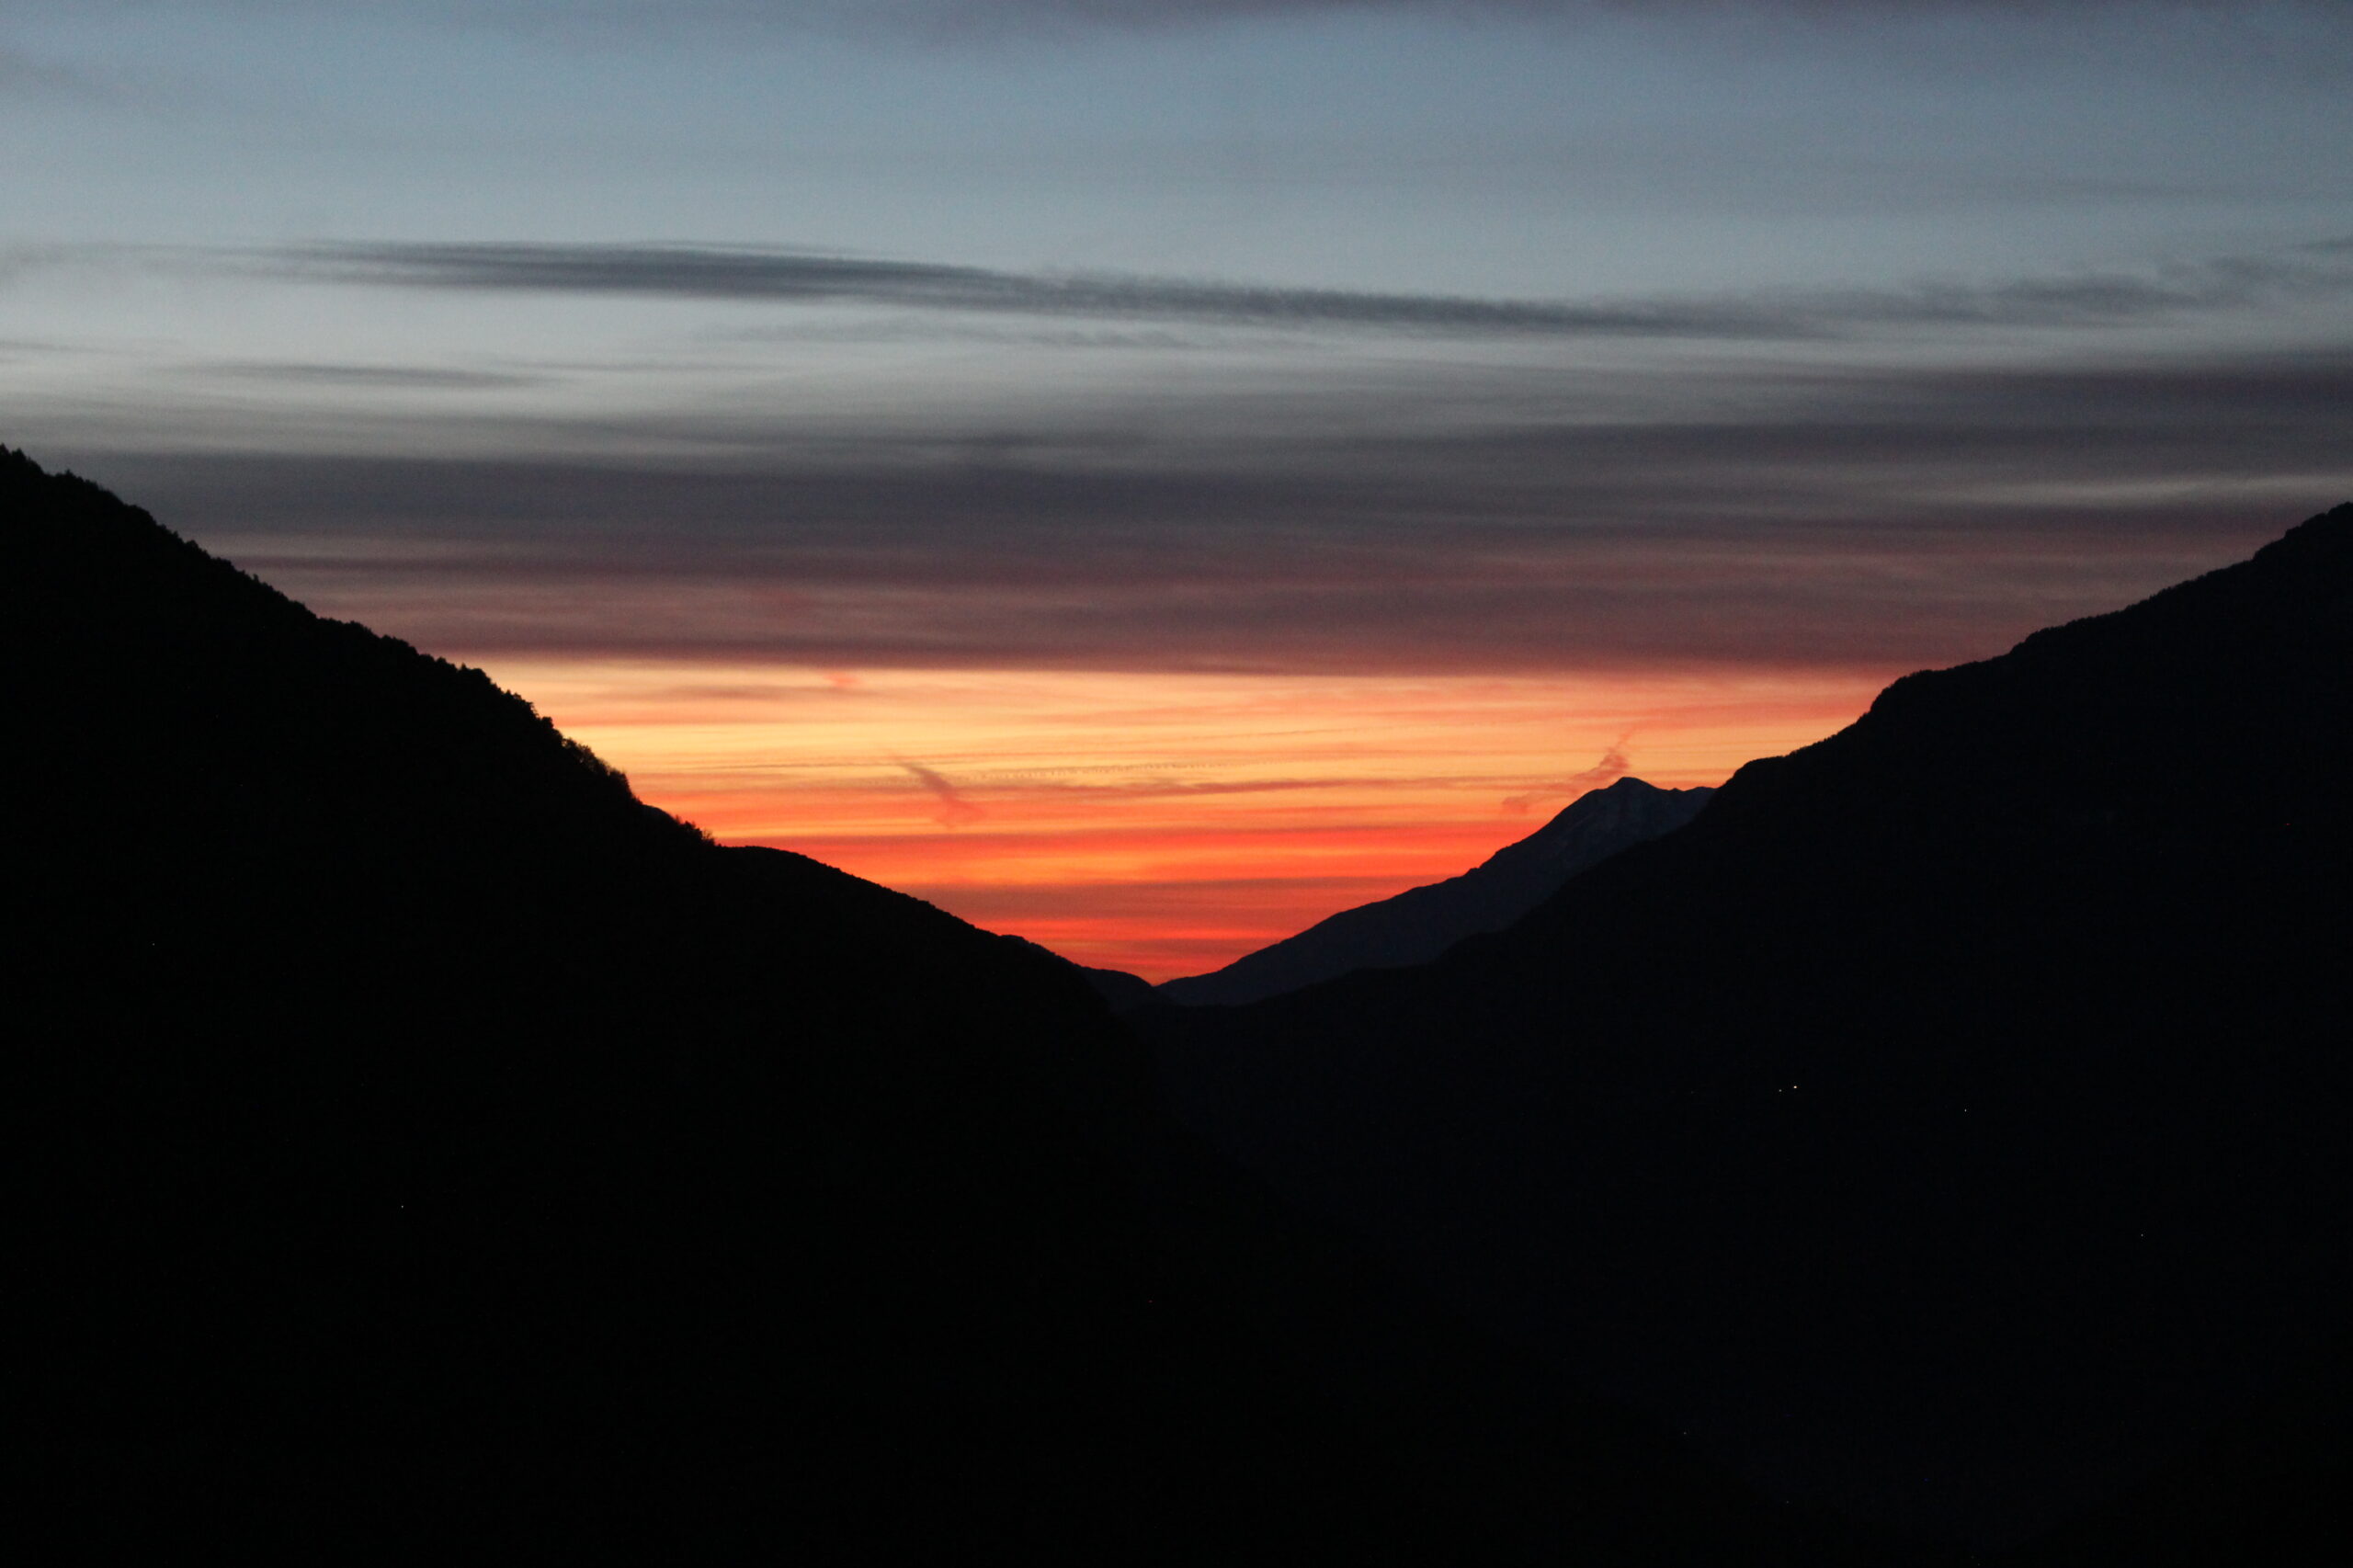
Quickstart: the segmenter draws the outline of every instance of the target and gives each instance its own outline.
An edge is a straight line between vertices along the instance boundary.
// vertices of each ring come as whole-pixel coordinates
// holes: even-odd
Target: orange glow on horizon
[[[491,675],[630,776],[640,795],[729,841],[789,848],[936,903],[986,928],[1020,934],[1079,961],[1162,979],[1212,969],[1347,907],[1459,873],[1538,825],[1596,780],[1580,778],[1617,748],[1632,774],[1667,788],[1719,782],[1743,762],[1813,742],[1853,719],[1885,681],[1878,673],[1726,671],[1527,676],[1278,676],[952,670],[844,670],[552,659],[488,662]]]

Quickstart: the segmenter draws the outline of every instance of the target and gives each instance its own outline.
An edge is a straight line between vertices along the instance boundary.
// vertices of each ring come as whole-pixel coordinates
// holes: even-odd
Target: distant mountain
[[[1557,892],[1568,879],[1633,846],[1680,827],[1695,816],[1713,791],[1708,789],[1662,790],[1630,777],[1580,797],[1534,833],[1503,848],[1470,872],[1330,916],[1297,935],[1255,951],[1215,971],[1165,982],[1155,989],[1160,999],[1186,1005],[1233,1005],[1257,1001],[1359,970],[1403,967],[1427,962],[1469,936],[1502,930]]]
[[[1302,1561],[1531,1562],[1561,1551],[1626,1563],[1881,1562],[1884,1547],[1759,1503],[1645,1426],[1496,1351],[1202,1157],[1160,1112],[1141,1052],[1064,963],[795,855],[711,846],[483,676],[295,605],[97,488],[0,449],[0,716],[10,1027],[0,1098],[11,1114],[12,1417],[33,1434],[11,1539],[55,1534],[48,1560],[194,1556],[726,1562],[777,1554],[863,1561],[1195,1563],[1281,1553]]]
[[[1125,1012],[1152,1002],[1156,994],[1154,986],[1141,977],[1123,971],[1081,966],[1081,972],[1098,995],[1117,1012]]]
[[[2000,658],[1896,681],[1858,722],[1819,744],[1742,768],[1689,826],[1591,869],[1517,925],[1417,969],[1370,971],[1238,1009],[1147,1009],[1165,1080],[1188,1121],[1312,1210],[1349,1225],[1471,1313],[1677,1428],[1778,1496],[1807,1496],[1990,1549],[2051,1529],[2035,1562],[2129,1561],[2153,1540],[2246,1547],[2167,1561],[2260,1561],[2268,1483],[2317,1532],[2297,1561],[2353,1561],[2353,1484],[2342,1422],[2288,1472],[2196,1453],[2201,1432],[2353,1342],[2353,1077],[2342,1042],[2353,989],[2353,506],[2308,521],[2255,556],[2119,612],[2037,633]],[[2173,1495],[2177,1532],[2143,1490],[2096,1522],[2086,1510],[2138,1481]],[[2261,1454],[2321,1423],[2254,1413]]]

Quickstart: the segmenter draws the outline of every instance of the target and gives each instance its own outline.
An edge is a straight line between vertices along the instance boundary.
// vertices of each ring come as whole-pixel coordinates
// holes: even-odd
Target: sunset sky
[[[1161,978],[1211,968],[1341,907],[1461,870],[1617,772],[1690,785],[1831,732],[1903,671],[1971,657],[2239,556],[2353,487],[2353,4],[2102,0],[0,0],[0,441],[98,480],[306,602],[482,666],[720,838],[794,847],[1079,958]]]

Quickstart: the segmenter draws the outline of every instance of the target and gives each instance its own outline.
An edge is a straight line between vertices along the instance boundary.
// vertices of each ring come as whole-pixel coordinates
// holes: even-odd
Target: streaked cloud
[[[1745,336],[1784,334],[1785,323],[1739,305],[1693,303],[1612,305],[1288,288],[1135,277],[1027,274],[957,265],[745,247],[484,243],[322,244],[281,250],[256,258],[258,264],[309,280],[401,288],[629,295],[788,303],[856,303],[940,312],[1149,319],[1286,327],[1331,326],[1471,333]]]
[[[1352,13],[1414,12],[1531,17],[1628,13],[1678,17],[1747,10],[1875,17],[1945,11],[2033,16],[2117,10],[2245,10],[2244,0],[387,0],[384,11],[427,17],[526,18],[567,16],[582,19],[690,15],[787,22],[847,17],[863,12],[904,18],[961,19],[979,23],[1061,18],[1108,25],[1157,27],[1279,16],[1341,16]],[[322,8],[322,0],[92,0],[98,6],[122,10],[187,9],[268,14]],[[0,0],[0,17],[50,9],[38,0]],[[2284,8],[2321,5],[2325,0],[2280,0]]]
[[[1716,381],[1713,404],[1647,419],[1540,417],[1506,403],[1489,422],[1443,433],[1293,434],[1209,468],[1188,445],[1092,452],[1052,437],[992,448],[916,440],[846,460],[780,445],[723,464],[114,453],[85,465],[195,537],[326,607],[448,652],[781,660],[836,670],[921,666],[1254,670],[1517,670],[1722,662],[1893,670],[1980,655],[2044,622],[2098,610],[2237,554],[2353,491],[2342,432],[2353,398],[2353,357],[2341,353],[1985,369],[1853,370]]]
[[[542,384],[548,378],[543,375],[434,367],[296,362],[217,362],[183,366],[181,373],[204,380],[245,381],[297,386],[469,391],[522,388]]]
[[[900,759],[896,765],[932,795],[937,804],[936,821],[941,827],[957,828],[985,819],[987,811],[965,797],[954,783],[938,771],[922,764]]]
[[[1577,301],[1376,292],[1093,274],[1023,273],[961,265],[753,247],[513,243],[340,243],[283,248],[242,257],[244,264],[296,279],[352,285],[424,290],[609,295],[790,304],[853,303],[925,312],[1151,320],[1282,328],[1344,328],[1492,335],[1807,339],[1887,326],[2090,327],[2353,293],[2353,242],[2334,239],[2275,252],[2163,266],[2143,273],[2088,272],[1978,284],[1924,282],[1907,288],[1784,290],[1709,298]]]
[[[1270,16],[1319,16],[1352,12],[1430,12],[1526,17],[1626,13],[1683,17],[1745,10],[1854,17],[1901,17],[1938,11],[2028,16],[2122,10],[2223,10],[2229,0],[886,0],[881,9],[905,14],[972,18],[1065,17],[1112,25],[1162,26]],[[836,10],[823,0],[749,0],[733,9],[795,14]]]

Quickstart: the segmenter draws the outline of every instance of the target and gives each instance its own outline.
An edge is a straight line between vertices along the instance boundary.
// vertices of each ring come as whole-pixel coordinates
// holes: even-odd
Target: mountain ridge
[[[1581,795],[1534,832],[1504,846],[1470,871],[1328,916],[1298,934],[1256,950],[1214,971],[1164,982],[1154,990],[1159,999],[1185,1006],[1227,1006],[1254,1002],[1364,969],[1404,967],[1429,961],[1465,937],[1502,929],[1535,907],[1568,880],[1625,848],[1680,827],[1699,812],[1713,791],[1704,788],[1665,790],[1629,775]]]
[[[1470,938],[1425,969],[1363,973],[1236,1010],[1138,1014],[1186,1119],[1307,1209],[1354,1228],[1464,1310],[1667,1422],[1777,1495],[1804,1495],[1987,1549],[2028,1539],[2183,1449],[2211,1422],[2329,1341],[2352,1263],[2336,1239],[2353,1203],[2353,1173],[2332,1130],[2349,1096],[2331,1040],[2346,1006],[2347,780],[2353,776],[2353,506],[2313,517],[2245,561],[2113,613],[2037,632],[2003,656],[1895,681],[1854,725],[1813,745],[1739,769],[1690,826],[1598,865],[1506,932]]]

